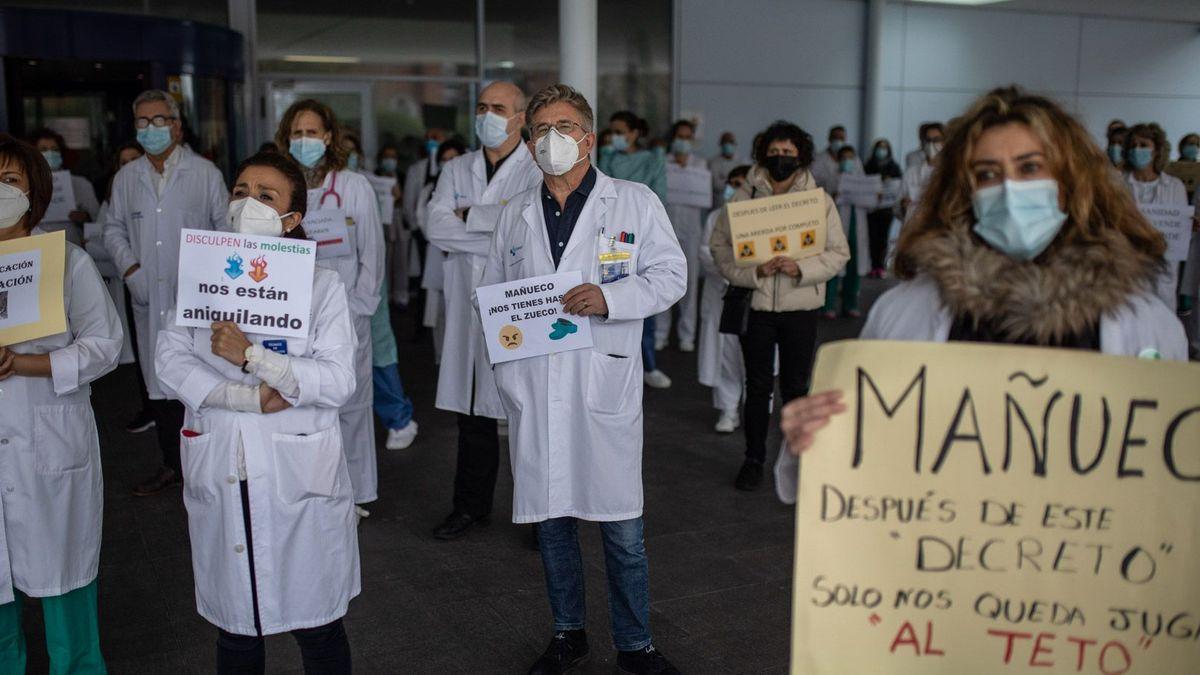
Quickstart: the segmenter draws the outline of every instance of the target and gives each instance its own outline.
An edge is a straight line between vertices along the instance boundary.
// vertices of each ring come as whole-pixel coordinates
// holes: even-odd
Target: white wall
[[[1200,130],[1200,33],[1195,23],[1093,17],[1075,14],[895,3],[887,6],[884,24],[884,133],[903,153],[917,146],[916,128],[923,120],[944,120],[961,112],[975,97],[993,87],[1014,83],[1053,97],[1077,112],[1099,140],[1109,119],[1119,117],[1129,122],[1159,121],[1175,143],[1184,133]],[[719,132],[732,129],[746,149],[753,134],[778,117],[793,120],[812,133],[822,148],[828,127],[844,123],[852,140],[860,140],[866,2],[855,0],[679,0],[677,66],[679,111],[703,113],[705,153],[713,153]]]

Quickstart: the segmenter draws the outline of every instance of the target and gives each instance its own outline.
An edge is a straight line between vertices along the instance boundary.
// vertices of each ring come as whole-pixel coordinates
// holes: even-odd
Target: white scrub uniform
[[[901,190],[896,208],[898,212],[905,198],[911,201],[903,217],[902,221],[907,222],[915,212],[933,172],[934,166],[928,162],[922,162],[921,164],[910,167],[905,170],[902,177]]]
[[[870,266],[869,232],[868,221],[869,209],[838,203],[837,207],[847,241],[849,241],[851,222],[851,214],[854,214],[856,249],[853,253],[857,268],[857,272],[860,278],[865,277],[870,273],[871,265]],[[865,172],[860,165],[851,175],[864,175]],[[837,273],[840,278],[846,276],[846,265]],[[835,179],[833,187],[836,192],[841,173]]]
[[[14,601],[14,588],[32,597],[56,597],[90,584],[97,576],[102,529],[103,489],[98,433],[90,398],[90,383],[115,368],[123,339],[120,321],[94,263],[83,250],[67,242],[63,293],[68,331],[10,346],[17,354],[50,354],[51,377],[12,376],[0,383],[0,606]]]
[[[501,419],[506,415],[498,395],[483,336],[478,313],[473,304],[473,294],[483,274],[494,231],[505,204],[516,196],[539,184],[542,176],[524,143],[517,146],[487,182],[484,151],[480,150],[457,157],[444,165],[431,201],[426,235],[432,245],[448,253],[444,261],[445,343],[439,374],[436,403],[437,408],[462,414]],[[465,222],[454,211],[463,208],[470,208]]]
[[[318,266],[336,271],[348,296],[348,304],[357,339],[354,362],[357,386],[353,396],[343,405],[339,415],[342,433],[342,445],[345,452],[356,503],[362,504],[377,500],[378,479],[374,422],[371,408],[373,400],[371,318],[379,306],[385,256],[383,231],[374,190],[366,178],[356,172],[345,170],[327,173],[321,187],[307,190],[307,207],[309,215],[324,209],[340,209],[353,224],[348,226],[351,255],[318,260]]]
[[[1125,174],[1125,180],[1135,200],[1139,205],[1146,204],[1187,207],[1187,198],[1186,187],[1180,179],[1167,174],[1160,174],[1156,180],[1147,182],[1138,181],[1131,172]],[[1173,312],[1178,306],[1179,262],[1173,261],[1167,264],[1165,273],[1160,275],[1156,283],[1156,294]]]
[[[422,326],[431,329],[435,352],[435,363],[440,364],[443,356],[445,332],[444,269],[446,253],[427,241],[426,246],[425,263],[422,270],[421,286],[426,292],[425,304],[422,319]],[[416,226],[427,239],[428,233],[429,202],[432,196],[434,185],[424,185],[422,190],[416,213]]]
[[[84,248],[96,264],[119,316],[124,336],[119,362],[122,365],[135,363],[136,359],[132,342],[132,335],[129,329],[126,307],[124,284],[116,267],[103,242],[103,225],[109,206],[107,201],[100,204],[95,222],[84,224]]]
[[[98,222],[98,216],[100,208],[92,184],[84,177],[72,174],[71,183],[76,205],[72,210],[78,210],[87,213],[89,222]],[[84,245],[81,229],[72,222],[68,220],[53,222],[44,221],[38,224],[38,229],[46,233],[62,230],[66,232],[67,241],[80,246]]]
[[[635,244],[617,246],[632,253],[632,276],[600,286],[609,310],[608,318],[590,317],[594,347],[497,364],[494,375],[509,422],[509,443],[514,481],[513,521],[520,524],[567,516],[592,521],[621,521],[641,516],[643,508],[642,473],[643,425],[641,343],[643,320],[674,304],[685,292],[687,264],[659,198],[645,185],[610,178],[600,171],[565,248],[557,272],[580,270],[584,283],[600,284],[599,253],[607,249],[608,233],[633,232]],[[539,187],[514,198],[500,215],[481,286],[555,273]]]
[[[157,365],[164,389],[186,406],[181,452],[184,477],[183,499],[187,512],[198,613],[211,623],[237,635],[255,635],[254,606],[248,556],[252,552],[262,633],[271,634],[325,625],[345,615],[349,601],[361,591],[354,494],[341,445],[338,411],[355,391],[355,335],[343,287],[336,274],[318,268],[314,277],[311,322],[306,338],[286,338],[286,350],[298,394],[284,397],[294,406],[272,414],[240,412],[205,404],[211,393],[224,384],[257,385],[261,380],[211,352],[211,329],[168,326],[158,342]],[[247,551],[240,481],[248,482],[253,551]],[[254,346],[273,336],[246,334]]]
[[[721,274],[713,258],[709,242],[720,211],[713,211],[706,220],[700,252],[700,264],[705,277],[700,309],[700,331],[698,349],[698,378],[701,384],[713,388],[713,404],[716,409],[737,413],[741,401],[745,383],[744,364],[738,336],[720,333],[719,328],[724,296],[728,283]]]
[[[668,203],[665,208],[687,262],[687,281],[686,292],[678,304],[679,315],[677,333],[680,342],[695,345],[698,303],[699,267],[699,252],[703,227],[704,208]],[[672,311],[669,307],[657,317],[655,327],[656,343],[665,343],[669,338],[672,321]],[[694,169],[708,169],[705,160],[695,155],[689,155],[685,168]],[[667,173],[672,172],[672,167],[681,168],[672,155],[667,158]]]
[[[154,347],[159,333],[168,327],[167,312],[175,304],[181,230],[185,228],[206,230],[227,229],[229,195],[220,172],[212,163],[183,146],[177,146],[166,161],[164,174],[157,173],[146,155],[123,166],[114,179],[109,211],[105,221],[104,244],[121,276],[133,265],[140,265],[140,269],[124,280],[130,291],[137,335],[137,350],[149,397],[156,400],[164,399],[154,368]]]

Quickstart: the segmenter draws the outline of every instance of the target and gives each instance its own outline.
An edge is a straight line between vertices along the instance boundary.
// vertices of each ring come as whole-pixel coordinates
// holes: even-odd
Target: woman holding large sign
[[[341,618],[360,589],[358,547],[352,486],[343,454],[338,412],[355,390],[355,334],[343,285],[335,272],[319,268],[313,274],[311,318],[306,336],[301,338],[243,333],[234,323],[218,322],[207,328],[182,327],[172,319],[157,343],[156,364],[163,387],[187,406],[182,443],[184,486],[199,613],[218,628],[218,670],[222,672],[263,672],[265,656],[262,636],[290,631],[299,644],[307,672],[350,672],[350,651]],[[239,167],[229,210],[233,233],[305,240],[301,222],[307,210],[304,178],[298,166],[282,154],[270,152],[252,156]]]
[[[0,514],[0,673],[24,673],[27,667],[21,617],[22,595],[41,598],[52,672],[105,672],[99,645],[97,586],[103,495],[98,434],[90,399],[90,383],[116,367],[123,339],[120,320],[94,263],[83,250],[58,238],[56,254],[65,271],[59,316],[65,313],[66,329],[0,347]],[[0,245],[29,237],[47,210],[53,189],[50,167],[32,146],[0,133]],[[33,321],[38,322],[38,292],[46,281],[38,266],[50,266],[51,246],[41,249],[41,256],[12,254],[7,246],[0,246],[1,269],[29,269],[6,275],[0,295],[0,328],[11,329],[25,303],[17,299],[17,283],[40,284],[26,293],[32,297]]]

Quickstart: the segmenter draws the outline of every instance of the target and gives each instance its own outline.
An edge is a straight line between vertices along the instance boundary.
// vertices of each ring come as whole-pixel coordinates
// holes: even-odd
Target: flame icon
[[[267,262],[264,256],[260,256],[249,261],[253,270],[248,274],[255,282],[260,283],[266,278],[268,277],[268,273],[266,272]]]
[[[243,260],[236,252],[227,258],[228,268],[223,271],[232,279],[236,279],[245,272],[242,268]]]

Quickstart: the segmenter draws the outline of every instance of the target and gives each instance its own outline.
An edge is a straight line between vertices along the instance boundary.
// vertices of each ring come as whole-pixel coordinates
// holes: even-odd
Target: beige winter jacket
[[[819,255],[799,260],[800,276],[795,279],[781,273],[768,277],[759,277],[754,266],[740,267],[736,265],[733,253],[730,226],[727,211],[722,207],[710,241],[710,245],[714,260],[722,275],[734,286],[755,289],[751,302],[752,310],[780,312],[817,309],[824,305],[826,282],[837,275],[851,257],[837,208],[833,200],[826,196],[827,233],[825,251]],[[730,202],[773,196],[766,169],[756,166],[750,172],[747,183],[734,195]],[[809,170],[803,170],[788,192],[799,192],[816,188],[815,180]]]

